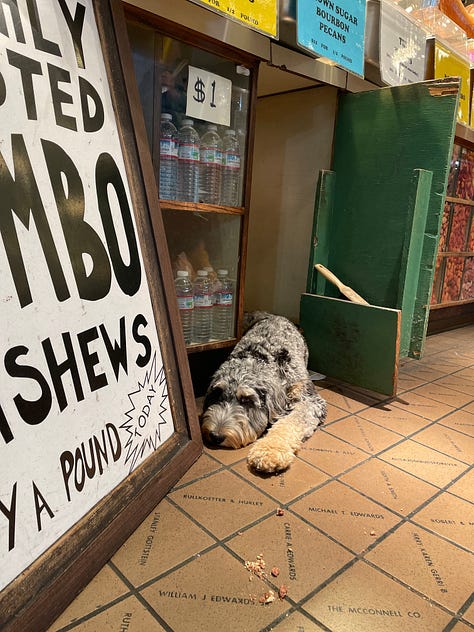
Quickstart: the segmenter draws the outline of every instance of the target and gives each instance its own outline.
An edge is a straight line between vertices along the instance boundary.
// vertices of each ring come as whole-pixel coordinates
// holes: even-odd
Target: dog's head
[[[270,420],[271,412],[267,402],[267,392],[262,388],[253,387],[243,384],[232,384],[222,379],[212,383],[206,395],[203,408],[203,413],[200,420],[202,434],[205,442],[209,445],[233,448],[240,448],[254,442],[266,429]]]

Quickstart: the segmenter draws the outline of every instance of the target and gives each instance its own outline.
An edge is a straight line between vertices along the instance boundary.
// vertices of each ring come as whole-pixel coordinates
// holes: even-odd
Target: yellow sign
[[[278,13],[278,0],[192,0],[217,12],[225,15],[253,29],[273,37],[277,37]]]
[[[458,121],[469,125],[470,76],[470,68],[468,60],[465,60],[435,40],[435,51],[434,78],[455,77],[460,77],[461,81],[458,115]]]

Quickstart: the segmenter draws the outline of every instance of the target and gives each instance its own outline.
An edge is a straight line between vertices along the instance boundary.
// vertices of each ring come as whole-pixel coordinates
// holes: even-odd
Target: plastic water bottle
[[[213,306],[213,299],[211,286],[207,270],[198,270],[193,286],[194,298],[194,317],[193,342],[200,343],[204,343],[209,341],[211,337],[211,333]]]
[[[193,286],[189,278],[189,272],[186,270],[178,270],[176,279],[175,280],[175,290],[177,298],[182,328],[186,345],[188,345],[192,342],[193,332],[193,321],[194,303]]]
[[[190,119],[184,119],[178,134],[178,199],[184,201],[198,202],[199,171],[200,159],[200,141],[199,136],[194,127],[194,121]]]
[[[239,206],[240,166],[240,152],[238,140],[234,130],[226,130],[223,142],[223,159],[222,176],[221,199],[221,204],[228,206]]]
[[[160,156],[159,189],[161,199],[175,200],[177,195],[178,160],[177,151],[177,130],[172,121],[172,115],[164,112],[161,116],[160,137]]]
[[[215,304],[213,312],[213,328],[212,332],[213,338],[220,340],[232,337],[233,333],[233,312],[234,290],[234,285],[232,281],[228,276],[228,271],[220,268],[217,272],[218,275],[215,296]]]
[[[200,172],[199,197],[202,202],[216,205],[220,203],[221,189],[222,153],[222,142],[217,132],[217,126],[209,124],[205,133],[201,138],[200,151]]]

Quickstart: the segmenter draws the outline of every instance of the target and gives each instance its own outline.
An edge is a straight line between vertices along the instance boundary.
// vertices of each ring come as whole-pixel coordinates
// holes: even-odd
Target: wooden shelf
[[[225,340],[212,340],[208,343],[196,344],[192,344],[186,347],[187,354],[190,354],[199,352],[206,351],[221,349],[235,346],[237,342],[237,338],[232,338]]]
[[[175,201],[171,200],[160,199],[160,205],[162,210],[208,213],[239,215],[245,215],[245,207],[232,207],[199,203]]]

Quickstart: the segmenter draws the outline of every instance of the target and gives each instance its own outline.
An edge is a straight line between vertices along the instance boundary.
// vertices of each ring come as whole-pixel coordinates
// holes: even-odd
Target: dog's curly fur
[[[203,413],[200,420],[203,437],[207,444],[237,449],[259,440],[251,447],[248,457],[248,464],[255,470],[271,473],[286,469],[292,462],[295,454],[305,439],[309,438],[326,417],[326,403],[318,394],[309,376],[307,368],[308,352],[306,342],[296,327],[286,318],[263,312],[253,312],[245,316],[246,332],[227,359],[214,374],[204,400]]]

